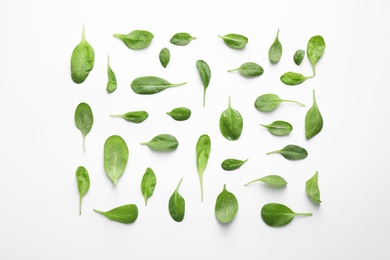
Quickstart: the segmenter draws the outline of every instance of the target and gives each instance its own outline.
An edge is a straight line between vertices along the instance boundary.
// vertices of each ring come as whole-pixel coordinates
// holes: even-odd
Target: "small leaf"
[[[322,36],[318,35],[310,38],[307,45],[307,54],[308,58],[311,63],[313,71],[313,78],[316,74],[316,70],[315,68],[318,61],[322,56],[325,50],[326,45]]]
[[[229,171],[237,169],[241,167],[244,163],[248,161],[248,159],[244,160],[234,159],[227,159],[222,162],[221,166],[224,170]]]
[[[196,147],[197,169],[200,181],[201,195],[201,201],[203,201],[203,175],[206,168],[208,162],[211,149],[211,141],[209,136],[205,134],[204,134],[199,137],[199,138],[196,145]]]
[[[215,206],[215,215],[218,221],[222,223],[228,223],[232,221],[236,215],[239,207],[237,199],[233,193],[229,192],[226,188],[226,184],[224,184],[224,187],[222,192],[218,195]]]
[[[220,130],[223,136],[227,139],[232,141],[235,140],[239,139],[240,136],[242,132],[243,126],[243,119],[240,113],[236,110],[231,107],[230,96],[229,97],[228,104],[228,108],[222,112],[221,116],[220,117]]]
[[[145,48],[149,46],[154,37],[154,35],[148,31],[142,30],[135,30],[127,34],[115,34],[113,35],[114,37],[119,39],[129,48],[135,50],[137,50]]]
[[[246,186],[252,183],[259,182],[263,182],[271,186],[278,187],[283,187],[287,185],[287,181],[283,178],[281,176],[275,175],[267,175],[269,176],[262,177],[262,178],[251,181],[244,185],[245,186]]]
[[[170,52],[168,48],[164,48],[160,51],[159,55],[159,59],[161,64],[164,68],[166,68],[170,60]]]
[[[178,191],[180,186],[183,179],[184,178],[182,178],[179,183],[173,194],[171,196],[169,200],[169,212],[171,216],[175,221],[180,222],[184,219],[185,211],[185,202],[184,198],[180,195]]]
[[[119,179],[123,174],[127,165],[129,152],[126,142],[118,135],[111,135],[106,141],[104,145],[104,168],[107,175],[113,183],[115,186]]]
[[[305,118],[305,131],[306,139],[309,139],[320,133],[323,127],[323,119],[318,107],[316,100],[315,94],[315,90],[313,90],[313,104],[311,108],[307,111]]]
[[[79,195],[79,213],[81,216],[82,208],[82,200],[84,196],[88,191],[90,187],[90,180],[88,172],[86,168],[82,166],[79,166],[76,171],[76,178],[78,187]]]
[[[109,115],[112,117],[116,117],[125,119],[127,121],[135,123],[141,123],[147,119],[149,115],[146,111],[133,111],[123,114]]]
[[[284,84],[292,86],[295,85],[297,85],[302,83],[307,79],[312,77],[308,77],[301,75],[303,74],[292,72],[288,72],[284,74],[283,74],[280,79]]]
[[[286,206],[282,204],[276,203],[268,203],[263,206],[261,210],[261,217],[264,222],[268,225],[274,227],[278,227],[286,225],[292,221],[296,216],[312,216],[312,213],[296,213]]]
[[[86,103],[82,102],[76,108],[74,116],[75,123],[77,128],[81,131],[82,135],[83,149],[85,153],[85,140],[86,136],[91,130],[93,125],[94,119],[92,111],[90,106]]]
[[[194,37],[187,33],[183,32],[181,33],[177,33],[171,37],[170,41],[173,45],[182,46],[188,45],[191,41],[196,39],[196,37]]]
[[[228,70],[228,72],[238,71],[240,75],[250,78],[255,77],[261,76],[264,72],[264,70],[261,66],[256,63],[252,62],[245,62],[247,63],[243,63],[239,68],[235,69]]]
[[[211,77],[211,71],[209,65],[203,60],[197,60],[196,65],[200,76],[204,87],[203,98],[203,107],[205,106],[206,94],[206,89],[208,88]]]
[[[293,57],[294,63],[299,66],[301,63],[305,55],[305,51],[300,49],[296,51]]]
[[[171,83],[161,78],[153,76],[144,76],[146,77],[141,77],[134,79],[131,83],[131,87],[134,92],[138,94],[155,94],[160,92],[168,88],[180,86],[181,86],[187,83],[186,82],[182,83],[176,84]]]
[[[306,183],[306,191],[310,199],[314,202],[318,204],[320,204],[321,203],[319,186],[318,185],[318,170]]]
[[[269,50],[268,56],[271,63],[274,64],[278,63],[282,55],[282,46],[278,38],[279,32],[279,30],[278,29],[276,37],[274,41]]]
[[[160,134],[151,139],[149,142],[143,142],[140,144],[146,145],[151,149],[155,151],[172,151],[176,150],[179,144],[177,139],[173,136],[169,134]]]
[[[236,49],[243,49],[248,42],[248,38],[242,35],[236,34],[228,34],[223,36],[218,35],[218,37],[222,38],[225,44],[231,48]]]
[[[110,66],[110,56],[108,56],[107,71],[108,76],[108,80],[106,89],[108,93],[110,93],[114,92],[117,88],[117,82],[115,73],[113,71]]]
[[[269,132],[274,135],[279,136],[283,136],[289,134],[293,129],[292,125],[290,123],[283,121],[275,121],[270,124],[267,125],[261,124],[260,125],[268,129]]]
[[[174,120],[179,121],[184,121],[191,117],[191,110],[187,108],[183,107],[177,107],[179,108],[175,108],[171,111],[166,113],[168,114],[167,115],[171,116]]]
[[[286,146],[280,150],[272,151],[273,152],[268,152],[267,155],[277,153],[281,154],[284,157],[289,160],[300,160],[305,159],[308,155],[308,154],[307,150],[302,147],[295,145],[288,145]]]
[[[104,216],[110,220],[115,221],[120,223],[129,224],[135,222],[138,216],[138,207],[134,204],[125,204],[127,205],[120,206],[110,210],[110,211],[105,212],[94,209],[94,211]]]
[[[145,201],[145,205],[147,205],[148,198],[149,198],[153,195],[157,180],[156,181],[156,176],[154,172],[151,168],[147,168],[146,171],[143,176],[141,183],[141,190]]]
[[[296,101],[290,100],[284,100],[275,94],[263,94],[256,99],[254,105],[257,110],[263,112],[269,112],[275,110],[281,103],[285,102],[289,102],[298,104],[302,106],[306,106],[305,105]]]

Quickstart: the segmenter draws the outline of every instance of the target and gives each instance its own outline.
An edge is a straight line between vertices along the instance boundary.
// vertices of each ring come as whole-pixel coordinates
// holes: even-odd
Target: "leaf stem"
[[[179,182],[175,191],[177,193],[182,182],[183,178],[181,178],[181,180]]]
[[[203,107],[205,107],[206,95],[206,88],[204,88],[203,97]]]
[[[239,70],[237,67],[236,69],[226,70],[229,72],[233,72]]]
[[[173,84],[169,85],[172,87],[176,87],[181,86],[187,83],[188,82],[182,82],[184,83]]]
[[[81,215],[82,211],[82,198],[80,193],[79,207],[79,215]]]
[[[114,117],[119,118],[123,117],[123,114],[112,114],[114,115],[110,115],[110,117]]]
[[[201,195],[201,200],[203,203],[203,196],[204,198],[203,193],[203,174],[201,174],[199,175],[200,181]]]
[[[298,104],[304,107],[305,107],[305,105],[299,102],[292,100],[281,100],[284,102],[289,102]]]
[[[310,213],[295,213],[296,216],[311,216],[314,214]]]
[[[86,148],[85,139],[85,135],[82,136],[83,149],[84,153],[86,152]]]
[[[85,41],[86,40],[85,35],[85,27],[83,24],[82,31],[82,41]]]
[[[266,153],[266,155],[278,153],[280,152],[280,150],[276,150],[274,151],[273,151]]]
[[[257,179],[252,181],[251,181],[244,185],[245,186],[246,186],[255,182],[261,181],[259,180],[261,179]]]

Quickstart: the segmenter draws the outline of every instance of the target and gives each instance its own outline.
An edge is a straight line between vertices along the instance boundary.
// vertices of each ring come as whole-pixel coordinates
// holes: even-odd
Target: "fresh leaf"
[[[168,114],[167,115],[171,116],[174,120],[179,121],[183,121],[189,119],[191,115],[191,110],[185,107],[177,107],[179,108],[175,108],[171,111],[166,113]]]
[[[177,33],[171,37],[170,41],[173,45],[182,46],[188,45],[191,41],[196,39],[196,37],[194,37],[187,33],[183,32],[181,33]]]
[[[281,103],[286,102],[290,102],[298,104],[302,106],[306,106],[305,105],[296,101],[290,100],[284,100],[275,94],[263,94],[256,99],[254,105],[257,110],[263,112],[269,112],[275,110]]]
[[[115,34],[113,35],[114,37],[119,39],[129,48],[135,50],[137,50],[145,48],[149,46],[154,37],[154,35],[148,31],[142,30],[135,30],[127,34]]]
[[[223,111],[220,117],[220,130],[222,134],[226,139],[231,140],[236,140],[240,137],[243,127],[243,119],[240,113],[236,110],[231,107],[230,97],[229,95],[228,107],[227,109]]]
[[[218,195],[215,206],[215,215],[218,221],[222,223],[228,223],[232,221],[236,215],[239,207],[237,199],[233,193],[229,192],[226,188],[226,184],[224,184],[224,187],[222,192]]]
[[[263,206],[261,210],[261,217],[264,222],[268,225],[274,227],[278,227],[283,226],[289,223],[297,216],[312,216],[312,213],[297,213],[293,212],[290,208],[282,204],[276,203],[268,203]]]
[[[155,94],[160,92],[168,88],[173,87],[181,86],[187,83],[186,82],[177,84],[175,84],[171,83],[161,78],[153,76],[144,76],[146,77],[141,77],[134,79],[131,83],[131,87],[134,92],[138,94]]]
[[[272,151],[267,153],[267,155],[272,154],[278,153],[282,155],[284,157],[289,160],[300,160],[305,159],[308,155],[308,153],[306,149],[302,147],[295,145],[288,145],[286,146],[280,150]]]
[[[120,178],[125,170],[128,160],[129,151],[126,143],[120,136],[116,135],[111,135],[106,141],[104,145],[104,168],[107,175],[113,183],[115,186]]]
[[[127,121],[135,123],[140,123],[144,121],[148,118],[149,114],[145,111],[133,111],[123,114],[109,115],[112,117],[122,118],[126,120]]]
[[[105,212],[98,210],[94,209],[94,211],[104,216],[110,220],[115,221],[120,223],[129,224],[135,222],[138,216],[138,207],[134,204],[125,204],[127,205],[120,206],[110,210],[110,211]]]
[[[231,48],[236,49],[243,49],[248,42],[248,38],[242,35],[236,34],[228,34],[223,36],[218,35],[218,37],[222,38],[225,44]]]
[[[150,198],[153,194],[156,184],[156,176],[154,172],[151,168],[147,167],[146,171],[143,176],[141,183],[141,190],[145,201],[145,205],[147,205],[148,198]]]
[[[303,76],[302,74],[293,72],[287,72],[282,75],[280,79],[284,84],[289,85],[291,86],[296,85],[303,83],[306,79],[312,78],[312,76],[306,77],[308,76]]]
[[[287,181],[283,178],[281,176],[275,175],[269,175],[262,177],[262,178],[251,181],[244,185],[245,186],[246,186],[253,183],[258,182],[263,182],[271,186],[279,187],[283,187],[287,185]]]
[[[185,211],[185,202],[184,198],[180,195],[178,191],[180,186],[183,179],[182,177],[177,187],[171,196],[169,200],[169,212],[171,216],[175,221],[180,222],[184,219]]]
[[[321,203],[319,186],[318,185],[318,170],[306,183],[306,191],[310,199],[314,202],[318,204],[320,204]]]
[[[307,45],[307,54],[308,58],[311,63],[313,72],[313,78],[316,74],[316,65],[319,60],[322,56],[325,50],[326,45],[322,36],[318,35],[310,38]]]
[[[315,90],[313,90],[313,104],[311,108],[307,111],[305,118],[305,134],[307,139],[309,139],[313,137],[319,133],[322,130],[323,126],[323,119],[318,107],[316,100],[315,94]]]
[[[106,89],[108,93],[110,93],[114,92],[117,88],[117,82],[115,73],[113,71],[110,66],[110,56],[108,56],[107,72],[108,76],[108,80]]]
[[[85,140],[86,136],[91,130],[93,125],[94,119],[92,111],[90,106],[86,103],[82,102],[76,108],[74,117],[75,123],[77,128],[81,131],[82,135],[83,149],[85,153]]]
[[[294,53],[293,59],[295,64],[299,66],[301,63],[305,55],[305,51],[300,49],[298,50]]]
[[[80,42],[74,49],[71,56],[71,77],[73,81],[78,84],[83,83],[86,79],[93,68],[94,64],[95,56],[93,47],[86,41],[85,34],[85,28],[83,25],[82,32],[82,37]]]
[[[256,63],[252,62],[245,62],[247,63],[243,63],[239,68],[228,70],[228,72],[231,72],[238,71],[241,76],[248,77],[248,78],[261,76],[264,72],[264,70],[261,66]]]
[[[273,64],[274,64],[278,63],[282,55],[282,46],[278,38],[279,33],[279,29],[278,29],[276,37],[273,43],[270,47],[268,54],[270,62]]]
[[[211,149],[211,141],[209,136],[205,134],[201,136],[200,136],[196,145],[197,168],[197,169],[200,181],[201,193],[201,201],[203,201],[203,175],[206,168],[208,162]]]
[[[283,121],[277,120],[279,121],[275,121],[270,124],[267,125],[261,124],[260,125],[268,129],[269,132],[274,135],[279,136],[283,136],[289,134],[293,129],[292,125],[289,123],[285,121]]]
[[[164,68],[166,68],[170,60],[170,52],[168,48],[164,48],[160,51],[159,55],[159,59],[161,64]]]
[[[82,200],[84,196],[88,191],[90,187],[90,180],[88,172],[86,168],[82,166],[79,166],[76,171],[76,174],[75,172],[78,187],[79,195],[79,213],[81,216],[82,208]]]
[[[200,76],[204,87],[203,98],[203,107],[205,106],[206,94],[206,89],[208,88],[211,77],[211,71],[209,65],[203,60],[197,60],[196,65]]]
[[[172,151],[176,150],[179,144],[177,139],[173,136],[169,134],[160,134],[151,139],[149,142],[143,142],[140,144],[146,145],[151,149],[155,151]]]
[[[224,170],[229,171],[231,171],[240,168],[244,163],[248,161],[248,159],[244,160],[234,159],[226,159],[222,162],[221,166]]]

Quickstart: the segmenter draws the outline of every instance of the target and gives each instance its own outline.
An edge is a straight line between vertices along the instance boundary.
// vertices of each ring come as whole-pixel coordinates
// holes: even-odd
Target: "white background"
[[[0,259],[302,259],[389,259],[390,224],[389,219],[389,133],[390,89],[388,81],[390,52],[389,15],[390,5],[388,1],[248,1],[99,1],[1,1],[0,6],[0,110],[1,116],[0,139]],[[323,35],[327,45],[324,55],[317,65],[317,76],[298,86],[286,86],[278,79],[285,71],[296,71],[310,76],[312,70],[306,57],[300,67],[293,64],[292,56],[297,49],[306,49],[307,40],[318,34]],[[127,143],[130,151],[129,163],[117,186],[113,186],[103,170],[103,144],[111,134],[121,135]],[[73,84],[70,75],[70,55],[80,40],[84,24],[87,40],[95,49],[95,67],[82,85]],[[297,212],[312,212],[314,216],[295,218],[287,227],[269,228],[260,218],[260,208],[267,202],[281,202]],[[224,139],[219,131],[219,115],[227,107],[228,95],[244,119],[244,130],[239,140],[234,142]],[[152,96],[140,96],[131,91],[130,84],[134,77],[156,75],[174,83],[187,82],[184,86],[168,90]],[[215,200],[225,183],[239,200],[239,210],[233,222],[228,225],[219,224],[214,215]],[[195,144],[202,133],[209,134],[213,143],[210,160],[204,175],[205,201],[201,203],[195,156]],[[74,111],[79,102],[87,102],[93,109],[95,124],[86,139],[87,153],[82,152],[81,134],[74,125]],[[324,127],[321,133],[308,141],[304,138],[304,116],[311,105],[313,88],[317,95],[317,102],[324,119]],[[109,221],[92,210],[108,210],[127,203],[136,203],[139,209],[139,217],[135,223],[127,225]],[[126,34],[135,29],[145,29],[155,34],[149,48],[139,51],[130,50],[112,35],[117,32]],[[264,114],[254,109],[253,104],[258,95],[275,92],[279,97],[301,101],[306,107],[285,103],[272,113]],[[171,133],[180,141],[179,149],[171,153],[157,153],[139,144],[161,133]],[[168,213],[168,200],[180,179],[184,177],[180,192],[186,200],[186,214],[183,222],[175,223]],[[83,215],[78,215],[78,194],[74,172],[79,165],[84,165],[90,173],[91,187],[83,202]],[[309,151],[309,157],[302,161],[289,161],[278,155],[264,155],[269,151],[281,148],[290,143],[301,145]],[[157,175],[157,185],[154,194],[145,207],[140,189],[140,182],[146,167],[151,167]],[[208,61],[212,71],[211,83],[207,91],[206,108],[202,107],[202,86],[195,64],[199,58]],[[250,79],[226,71],[248,61],[258,62],[266,70],[261,77]],[[288,137],[274,137],[258,124],[284,119],[293,124],[294,129]],[[259,183],[244,187],[244,183],[269,174],[279,174],[289,182],[285,189],[275,190]],[[319,174],[322,205],[314,205],[306,196],[305,183],[317,170]],[[241,51],[228,48],[217,35],[238,33],[249,37],[249,44]],[[108,115],[146,109],[150,115],[144,123],[136,125]],[[275,37],[278,28],[284,56],[276,66],[268,62],[268,49]],[[118,78],[118,90],[112,94],[105,92],[107,55],[111,55],[111,65]],[[177,122],[164,114],[177,106],[187,106],[193,111],[189,121]],[[170,45],[169,38],[177,32],[187,32],[198,38],[185,47]],[[250,159],[238,171],[224,172],[219,165],[226,158]],[[166,70],[159,64],[158,53],[164,47],[171,49],[171,60]]]

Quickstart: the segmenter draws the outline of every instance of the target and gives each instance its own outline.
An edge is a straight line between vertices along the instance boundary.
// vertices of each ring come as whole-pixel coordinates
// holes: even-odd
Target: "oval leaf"
[[[104,145],[104,168],[107,175],[113,183],[115,186],[120,178],[125,170],[128,160],[129,151],[126,143],[120,136],[116,135],[111,135],[106,141]]]
[[[270,47],[268,55],[271,63],[274,64],[278,63],[282,55],[282,46],[278,38],[279,32],[279,30],[278,29],[276,37],[273,43]]]
[[[135,123],[140,123],[144,121],[148,118],[149,114],[145,111],[131,111],[133,112],[128,112],[124,114],[112,115],[110,116],[112,117],[116,117],[125,119],[127,121]]]
[[[318,35],[310,38],[307,45],[307,54],[308,58],[311,63],[313,71],[313,76],[315,76],[316,72],[315,68],[318,61],[322,56],[325,50],[326,45],[322,36]]]
[[[222,223],[228,223],[232,221],[237,213],[239,207],[237,199],[234,194],[226,190],[226,184],[225,184],[222,192],[218,195],[215,206],[215,215],[218,221]]]
[[[211,71],[209,65],[203,60],[197,60],[196,65],[200,76],[204,87],[203,98],[203,106],[205,106],[206,94],[206,89],[208,88],[211,77]]]
[[[159,59],[161,64],[164,68],[166,68],[170,60],[170,52],[168,48],[164,48],[160,51],[159,55]]]
[[[293,57],[294,63],[299,66],[301,63],[305,55],[305,51],[300,49],[296,51]]]
[[[117,88],[117,82],[115,73],[113,71],[110,66],[110,56],[108,56],[107,72],[108,76],[108,80],[106,88],[107,92],[110,93],[114,92]]]
[[[237,169],[241,167],[244,163],[248,161],[248,159],[244,160],[234,159],[227,159],[222,162],[221,166],[224,170],[229,171]]]
[[[243,120],[241,114],[236,110],[231,107],[230,97],[229,95],[228,107],[227,109],[223,111],[220,117],[220,130],[222,134],[226,139],[231,140],[237,140],[240,136],[242,132],[243,126]]]
[[[283,136],[289,134],[293,129],[292,125],[290,123],[283,121],[277,120],[279,121],[275,121],[270,124],[267,125],[261,124],[260,125],[268,129],[269,132],[274,135],[279,136]]]
[[[263,182],[271,186],[278,187],[283,187],[287,185],[287,181],[283,178],[281,176],[275,175],[267,175],[269,176],[262,177],[262,178],[251,181],[244,185],[245,186],[246,186],[252,183],[259,182]]]
[[[196,37],[194,37],[187,33],[183,32],[181,33],[177,33],[171,37],[170,42],[171,43],[178,46],[183,46],[188,45],[191,41],[196,39]]]
[[[169,112],[167,112],[167,115],[171,116],[174,120],[179,121],[184,121],[191,117],[191,110],[187,108],[183,107],[178,107]]]
[[[196,145],[197,168],[197,169],[200,181],[201,195],[201,201],[203,201],[203,175],[207,165],[211,149],[211,141],[209,136],[205,134],[200,136]]]
[[[129,48],[135,50],[137,50],[145,48],[149,46],[154,37],[154,35],[148,31],[142,30],[135,30],[127,34],[115,34],[113,35],[114,37],[119,39]]]
[[[252,62],[245,62],[247,63],[243,63],[240,67],[236,69],[228,70],[228,72],[238,71],[242,76],[250,78],[255,77],[261,76],[264,72],[264,70],[261,66],[256,63]]]
[[[170,215],[175,221],[180,222],[184,219],[185,211],[185,202],[184,198],[180,195],[178,191],[180,186],[183,179],[181,179],[177,187],[174,192],[171,196],[169,200],[169,204],[168,206]]]
[[[276,203],[268,203],[263,206],[261,210],[261,217],[264,222],[268,225],[274,227],[278,227],[283,226],[289,223],[293,220],[294,217],[299,216],[312,216],[312,213],[296,213],[286,206],[282,204]]]
[[[286,146],[280,150],[269,152],[268,151],[267,155],[270,154],[278,153],[282,155],[284,157],[289,160],[300,160],[305,159],[308,155],[308,154],[307,150],[302,147],[295,145],[288,145]]]
[[[121,206],[120,206],[113,209],[109,211],[105,212],[94,209],[94,211],[104,216],[110,220],[115,221],[120,223],[129,224],[135,222],[138,216],[138,207],[134,204],[129,204]]]
[[[242,35],[236,34],[232,33],[234,34],[229,34],[222,36],[218,36],[218,37],[222,38],[225,44],[231,48],[236,49],[241,49],[245,47],[245,46],[248,42],[248,38]]]
[[[315,90],[313,90],[313,104],[311,108],[307,111],[305,118],[305,134],[307,139],[309,139],[320,133],[323,127],[323,119],[318,107],[316,100],[315,94]]]
[[[90,106],[86,103],[82,102],[76,108],[74,118],[76,126],[81,132],[82,134],[83,149],[85,153],[85,138],[87,134],[91,131],[93,125],[94,119],[92,111]]]
[[[143,176],[141,183],[141,191],[143,195],[145,201],[145,205],[147,205],[148,198],[149,198],[153,195],[156,184],[156,176],[154,172],[151,168],[147,168],[146,171]]]
[[[306,106],[305,105],[296,101],[290,100],[283,100],[278,96],[275,94],[263,94],[256,99],[254,105],[257,110],[263,112],[269,112],[274,110],[283,102],[289,102],[298,104],[302,106]]]
[[[176,150],[179,144],[177,139],[173,136],[169,134],[160,134],[151,139],[149,142],[143,142],[140,144],[146,145],[151,149],[155,151],[172,151]]]
[[[299,73],[292,72],[288,72],[284,74],[283,74],[280,79],[284,84],[292,86],[295,85],[297,85],[302,83],[307,79],[311,77],[306,77]]]
[[[78,187],[79,195],[79,213],[81,216],[82,208],[82,200],[84,196],[88,191],[90,187],[90,180],[88,172],[86,168],[82,166],[79,166],[76,171],[76,174],[75,172]]]
[[[160,92],[168,88],[180,86],[181,86],[187,83],[186,82],[182,83],[176,84],[171,83],[161,78],[153,76],[144,76],[146,77],[141,77],[134,79],[131,83],[131,87],[134,92],[138,94],[155,94]]]
[[[306,183],[306,191],[310,199],[314,202],[318,204],[320,204],[321,203],[319,186],[318,185],[318,170]]]

